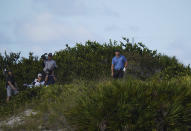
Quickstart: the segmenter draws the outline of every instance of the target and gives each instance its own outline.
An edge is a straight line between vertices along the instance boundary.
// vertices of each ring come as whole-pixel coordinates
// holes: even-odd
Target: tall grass
[[[98,83],[94,82],[90,84],[84,83],[71,84],[62,86],[49,87],[42,92],[41,100],[38,105],[37,109],[41,111],[42,123],[46,123],[47,129],[64,128],[73,129],[81,131],[107,130],[111,131],[124,130],[158,130],[156,131],[165,130],[186,130],[190,128],[191,118],[191,77],[183,77],[178,79],[173,79],[169,81],[161,81],[157,80],[143,81],[130,79],[121,81],[110,81]],[[46,115],[48,119],[44,119]]]

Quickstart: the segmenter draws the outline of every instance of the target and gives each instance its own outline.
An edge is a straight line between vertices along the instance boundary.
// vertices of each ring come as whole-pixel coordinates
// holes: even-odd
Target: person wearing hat
[[[8,74],[6,81],[7,96],[7,100],[5,101],[9,102],[10,98],[12,95],[13,93],[14,95],[18,94],[18,91],[16,87],[17,87],[17,85],[15,81],[15,79],[13,75],[12,70],[11,72],[9,69]]]
[[[128,65],[127,58],[126,60],[125,56],[121,55],[120,51],[118,50],[116,50],[115,53],[115,57],[113,57],[112,62],[111,70],[112,74],[112,76],[114,79],[123,78],[124,74],[124,72],[125,72]]]
[[[48,56],[48,60],[46,60],[44,64],[45,66],[43,70],[46,74],[49,74],[52,70],[53,72],[56,67],[57,69],[57,64],[56,63],[52,58],[52,53],[49,53]]]
[[[37,77],[39,78],[35,79],[34,84],[35,87],[42,86],[44,86],[45,82],[43,81],[42,80],[42,74],[40,72]]]

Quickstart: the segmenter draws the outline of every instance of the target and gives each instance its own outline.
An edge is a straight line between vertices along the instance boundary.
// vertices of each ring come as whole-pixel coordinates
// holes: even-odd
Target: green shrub
[[[87,82],[52,87],[44,88],[41,95],[41,100],[38,104],[38,108],[36,108],[42,112],[42,121],[45,122],[48,129],[73,128],[77,130],[91,130],[89,131],[105,129],[110,131],[123,130],[186,130],[190,128],[191,118],[191,77],[183,77],[178,79],[173,79],[169,81],[164,80],[160,81],[156,79],[151,81],[143,81],[130,79],[121,81],[109,81],[96,83],[96,82],[85,83]],[[44,120],[44,116],[48,116],[48,119]]]
[[[178,61],[175,57],[168,57],[168,56],[159,54],[156,50],[153,51],[148,49],[143,43],[131,44],[128,39],[124,38],[122,39],[124,40],[117,44],[117,41],[101,44],[97,42],[86,41],[88,42],[81,44],[77,43],[76,46],[72,47],[66,46],[65,49],[54,53],[54,57],[59,67],[56,71],[57,80],[57,84],[63,85],[69,83],[71,83],[75,80],[89,80],[83,84],[83,89],[81,84],[77,85],[73,88],[74,85],[68,85],[69,87],[64,86],[65,89],[62,89],[63,86],[55,86],[55,93],[53,88],[43,88],[43,94],[39,96],[40,89],[37,88],[33,89],[27,89],[22,85],[25,83],[31,83],[39,72],[42,72],[42,60],[30,53],[28,58],[21,57],[21,53],[13,53],[0,55],[0,64],[1,70],[7,68],[13,70],[20,92],[20,94],[13,98],[9,104],[5,104],[6,94],[5,82],[5,78],[2,71],[0,73],[0,115],[6,115],[14,113],[15,109],[19,108],[24,103],[31,100],[34,96],[40,97],[41,96],[45,97],[45,93],[46,95],[51,98],[47,98],[52,104],[51,100],[56,100],[69,108],[68,106],[63,103],[67,103],[72,106],[76,104],[76,102],[73,102],[76,97],[82,99],[80,95],[87,94],[87,99],[90,99],[87,93],[97,95],[93,93],[99,91],[97,87],[89,81],[98,81],[102,79],[108,79],[110,76],[110,72],[111,60],[114,55],[114,51],[117,49],[121,50],[122,54],[126,56],[129,64],[127,72],[128,74],[133,76],[138,79],[146,80],[154,75],[158,72],[158,76],[154,79],[166,80],[170,80],[174,78],[178,78],[181,76],[191,75],[190,67],[182,65]],[[111,85],[112,88],[105,89],[101,86],[100,90],[103,91],[101,94],[108,91],[108,93],[115,91],[119,92],[124,90],[125,84],[119,86],[121,90],[118,90],[113,87],[115,84]],[[137,81],[132,83],[138,86],[148,87],[144,82]],[[71,99],[72,104],[70,104],[69,100],[62,101],[62,95],[67,97],[65,98]],[[50,91],[53,96],[48,96],[51,94],[47,92]],[[150,84],[148,89],[150,89],[152,85]],[[96,96],[101,100],[100,96]],[[107,84],[102,85],[107,87]],[[76,94],[71,96],[71,93]],[[157,86],[155,83],[153,86]],[[116,101],[111,101],[111,103]]]
[[[30,89],[26,89],[15,96],[12,97],[10,102],[8,103],[2,103],[0,106],[0,116],[3,117],[9,116],[14,114],[18,111],[20,107],[24,107],[25,104],[32,101],[32,100],[36,99],[40,99],[40,95],[41,87],[37,87]]]
[[[186,85],[177,80],[157,82],[159,83],[153,82],[131,81],[125,82],[127,81],[121,82],[119,81],[103,83],[98,85],[97,88],[86,91],[84,93],[81,97],[77,99],[77,105],[71,109],[67,115],[68,120],[79,130],[96,130],[105,125],[107,130],[146,130],[167,130],[174,130],[178,129],[180,130],[184,130],[189,127],[191,120],[190,111],[191,113],[191,84]]]
[[[66,46],[67,47],[63,50],[55,52],[54,57],[57,63],[59,68],[57,69],[56,74],[58,78],[58,83],[62,83],[62,84],[71,82],[74,79],[89,79],[91,80],[103,78],[110,76],[110,72],[111,60],[114,55],[114,51],[117,49],[121,50],[122,54],[126,56],[129,64],[128,73],[132,74],[141,79],[146,79],[156,73],[164,70],[169,67],[179,66],[178,60],[175,57],[171,58],[165,55],[161,55],[155,50],[151,50],[141,43],[135,44],[131,44],[127,38],[123,38],[123,41],[121,41],[118,44],[117,41],[106,43],[102,44],[95,42],[87,41],[86,43],[82,44],[77,43],[76,46],[72,47]],[[39,72],[42,72],[42,60],[30,53],[28,58],[21,57],[21,53],[12,53],[8,54],[6,53],[3,55],[0,54],[0,65],[1,69],[6,67],[10,69],[14,72],[17,81],[19,85],[20,90],[24,90],[23,83],[31,83]],[[0,81],[1,85],[0,88],[4,88],[5,83],[4,81],[4,77],[1,70],[0,75]],[[184,66],[186,67],[182,67],[182,70],[176,70],[180,72],[188,67]],[[189,72],[191,70],[186,70]]]

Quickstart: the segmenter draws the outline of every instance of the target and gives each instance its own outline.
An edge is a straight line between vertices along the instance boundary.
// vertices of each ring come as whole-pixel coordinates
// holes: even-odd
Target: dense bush
[[[191,77],[183,77],[178,79],[173,79],[169,81],[164,80],[162,81],[155,80],[145,81],[131,79],[120,81],[108,81],[96,83],[97,82],[80,82],[63,86],[56,86],[44,89],[41,93],[41,100],[38,104],[38,108],[36,108],[42,112],[42,123],[46,123],[45,126],[49,129],[72,128],[78,130],[85,131],[83,130],[91,131],[104,129],[109,131],[124,130],[124,131],[131,130],[131,131],[144,130],[148,131],[153,130],[161,131],[162,130],[186,130],[190,128],[191,118]],[[48,119],[44,119],[45,114],[47,115]]]
[[[165,75],[169,74],[171,78],[178,75],[183,72],[184,76],[190,73],[190,67],[180,66],[180,64],[175,57],[171,58],[167,56],[159,54],[155,51],[149,50],[146,46],[141,43],[135,44],[131,44],[127,38],[123,38],[123,43],[122,41],[119,43],[116,41],[102,44],[95,42],[88,41],[84,44],[77,44],[73,47],[69,47],[67,44],[65,49],[54,53],[54,57],[59,67],[56,72],[58,80],[58,83],[66,83],[78,78],[82,79],[91,79],[91,80],[104,78],[110,76],[110,72],[111,60],[114,55],[114,51],[117,49],[121,50],[122,54],[126,56],[129,64],[128,69],[128,73],[136,77],[144,80],[149,77],[158,72],[165,71]],[[22,87],[23,83],[31,83],[36,76],[38,72],[42,72],[42,60],[30,53],[28,58],[21,57],[19,53],[12,53],[8,54],[6,53],[3,55],[0,54],[0,66],[2,71],[6,67],[14,71],[16,78],[17,82],[19,85],[20,90],[26,89]],[[0,74],[0,91],[4,92],[5,90],[4,88],[5,84],[4,77],[1,70]],[[5,97],[5,94],[2,94],[0,98],[1,99]],[[160,75],[163,77],[164,75]]]
[[[140,130],[141,128],[145,130],[165,128],[172,129],[185,129],[189,126],[190,118],[189,111],[190,103],[190,81],[183,82],[179,78],[191,74],[190,67],[182,64],[174,57],[169,57],[148,49],[143,43],[131,44],[128,39],[123,38],[123,42],[116,43],[116,41],[102,44],[95,42],[88,41],[84,44],[77,44],[73,48],[66,45],[65,49],[54,53],[54,57],[59,67],[56,71],[57,81],[58,86],[47,88],[39,89],[41,88],[27,89],[21,85],[25,83],[31,83],[39,72],[42,72],[42,60],[30,53],[28,58],[21,57],[20,53],[0,54],[0,62],[1,70],[5,68],[13,70],[17,82],[19,86],[20,94],[14,97],[8,105],[4,103],[6,97],[5,78],[2,72],[0,74],[0,116],[14,113],[15,109],[29,101],[35,96],[39,99],[41,99],[41,111],[44,107],[44,111],[51,109],[49,112],[54,112],[52,116],[52,121],[59,118],[62,125],[63,113],[67,118],[71,125],[80,130],[97,130],[101,125],[103,129],[105,125],[108,130],[120,130],[124,129],[131,130]],[[95,83],[101,79],[108,79],[110,76],[110,72],[111,60],[116,49],[121,50],[122,54],[125,55],[128,61],[128,67],[127,74],[138,80],[131,80],[124,82],[107,82],[96,85]],[[87,81],[82,84],[67,84],[72,82],[75,80]]]
[[[29,54],[29,58],[20,57],[20,53],[10,53],[9,55],[5,53],[5,56],[0,55],[0,69],[1,67],[0,76],[0,93],[1,91],[0,99],[0,103],[2,103],[5,101],[6,95],[6,87],[5,89],[6,81],[6,77],[3,75],[3,71],[2,70],[6,69],[4,68],[10,69],[12,70],[16,79],[16,81],[18,85],[20,91],[22,91],[26,89],[26,87],[23,87],[23,84],[26,83],[31,83],[34,79],[38,73],[39,71],[40,73],[42,69],[41,64],[41,63],[37,57],[34,57],[32,53]]]
[[[24,107],[27,102],[31,102],[31,100],[35,100],[35,99],[39,100],[40,96],[40,92],[42,87],[37,87],[30,89],[26,89],[18,94],[19,95],[14,96],[14,98],[8,103],[1,103],[0,108],[0,117],[1,115],[0,119],[2,117],[4,117],[10,116],[16,114],[20,107]]]

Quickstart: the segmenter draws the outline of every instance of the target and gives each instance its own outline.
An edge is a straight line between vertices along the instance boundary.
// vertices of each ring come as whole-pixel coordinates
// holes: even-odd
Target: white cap
[[[40,73],[39,72],[38,77],[42,77],[42,74]]]

